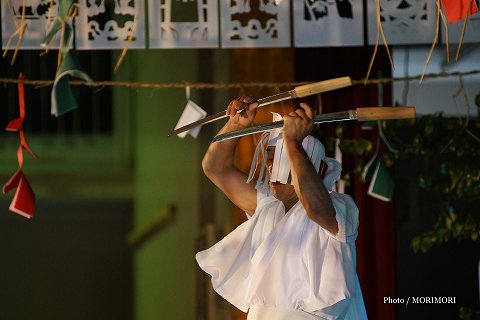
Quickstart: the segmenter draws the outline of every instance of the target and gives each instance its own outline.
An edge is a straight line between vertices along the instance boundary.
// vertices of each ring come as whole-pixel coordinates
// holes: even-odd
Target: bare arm
[[[251,213],[255,211],[256,205],[256,193],[254,182],[246,183],[247,175],[237,168],[234,164],[234,156],[236,147],[238,143],[238,138],[212,143],[207,150],[202,162],[202,167],[206,175],[236,206],[245,211]],[[255,116],[257,103],[251,103],[255,100],[250,97],[243,97],[231,101],[227,109],[227,114],[230,116],[228,121],[218,134],[232,131],[250,126]],[[248,108],[243,112],[237,115],[237,110],[242,108],[248,103]]]
[[[298,109],[288,115],[284,116],[284,120],[283,137],[289,160],[296,193],[299,199],[303,205],[310,219],[317,223],[323,228],[334,234],[338,234],[338,225],[335,216],[335,211],[330,196],[323,183],[320,176],[315,169],[303,148],[302,143],[303,139],[309,134],[313,126],[313,112],[310,106],[306,104],[300,104],[303,109]]]

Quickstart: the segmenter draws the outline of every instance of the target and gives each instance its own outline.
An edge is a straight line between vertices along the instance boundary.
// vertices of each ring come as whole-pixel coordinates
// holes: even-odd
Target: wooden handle
[[[410,106],[408,107],[380,107],[358,108],[355,111],[356,119],[359,121],[382,120],[404,119],[415,118],[415,108]]]
[[[337,89],[349,86],[352,84],[350,77],[341,77],[338,78],[327,80],[299,86],[292,90],[296,98],[299,98],[308,96]]]

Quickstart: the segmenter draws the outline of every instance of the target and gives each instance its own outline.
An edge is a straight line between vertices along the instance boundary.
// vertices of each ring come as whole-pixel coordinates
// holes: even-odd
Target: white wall
[[[393,82],[393,104],[398,103],[402,105],[411,105],[416,107],[417,114],[429,114],[440,112],[447,116],[462,115],[477,115],[477,107],[474,102],[475,96],[480,94],[480,74],[463,77],[464,91],[460,91],[460,77],[434,78],[425,78],[421,84],[418,80]],[[480,45],[463,45],[458,61],[454,61],[454,57],[447,63],[445,46],[439,46],[435,50],[426,69],[426,74],[439,73],[467,72],[480,69]],[[395,68],[392,76],[397,77],[417,76],[422,74],[430,49],[429,45],[419,47],[396,47],[392,49]],[[456,46],[452,46],[450,56],[454,55]],[[468,98],[469,109],[464,100],[464,93]]]

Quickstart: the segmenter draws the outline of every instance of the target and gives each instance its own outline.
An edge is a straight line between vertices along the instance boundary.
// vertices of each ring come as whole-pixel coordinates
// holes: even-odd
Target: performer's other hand
[[[304,103],[300,103],[300,108],[288,114],[283,117],[284,122],[283,131],[283,137],[285,141],[292,141],[296,142],[301,143],[305,137],[309,135],[313,127],[313,110],[308,104]]]
[[[256,114],[256,108],[258,107],[258,103],[256,102],[255,98],[248,96],[243,96],[238,98],[231,101],[227,108],[226,114],[229,116],[229,121],[234,125],[242,127],[247,127],[252,124]],[[237,113],[238,111],[244,109],[244,111]]]

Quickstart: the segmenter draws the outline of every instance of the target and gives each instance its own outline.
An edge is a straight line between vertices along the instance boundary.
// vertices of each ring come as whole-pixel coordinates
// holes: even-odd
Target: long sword
[[[298,86],[291,90],[263,98],[257,100],[258,104],[257,108],[278,102],[291,99],[304,97],[341,88],[352,85],[350,77],[341,77],[338,78],[322,81],[304,85]],[[169,137],[192,129],[198,126],[205,124],[227,117],[226,110],[222,111],[179,128],[175,129],[168,134]],[[240,112],[244,110],[237,110]]]
[[[313,123],[317,124],[340,121],[356,120],[359,121],[387,120],[415,118],[415,108],[410,106],[406,107],[381,107],[359,108],[351,110],[329,113],[314,116]],[[266,124],[254,126],[222,134],[215,137],[212,142],[217,142],[262,132],[269,131],[283,127],[283,120]]]

